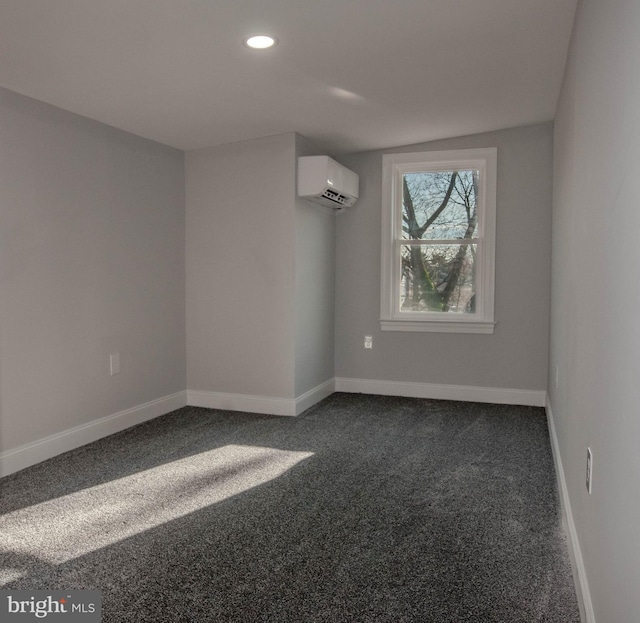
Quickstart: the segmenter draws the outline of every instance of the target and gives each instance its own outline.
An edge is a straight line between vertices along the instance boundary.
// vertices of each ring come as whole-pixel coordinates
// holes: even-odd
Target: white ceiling
[[[299,132],[335,154],[406,144],[533,123],[553,119],[577,0],[0,0],[0,86],[174,147],[192,149],[292,131]],[[268,32],[279,38],[279,45],[268,51],[252,51],[241,44],[246,34]]]

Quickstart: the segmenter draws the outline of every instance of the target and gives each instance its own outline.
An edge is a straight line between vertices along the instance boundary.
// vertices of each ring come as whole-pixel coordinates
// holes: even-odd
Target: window
[[[494,273],[496,170],[497,149],[490,148],[453,151],[389,154],[383,156],[383,189],[381,326],[383,330],[494,333]]]

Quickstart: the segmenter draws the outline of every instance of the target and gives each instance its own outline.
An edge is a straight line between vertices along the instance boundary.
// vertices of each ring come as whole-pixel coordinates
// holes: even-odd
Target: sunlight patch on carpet
[[[229,445],[168,463],[115,480],[9,513],[0,518],[0,549],[37,558],[50,564],[58,564],[118,542],[249,490],[279,477],[302,461],[312,456],[312,452],[290,451],[254,446]],[[0,569],[0,584],[15,577],[15,569]]]

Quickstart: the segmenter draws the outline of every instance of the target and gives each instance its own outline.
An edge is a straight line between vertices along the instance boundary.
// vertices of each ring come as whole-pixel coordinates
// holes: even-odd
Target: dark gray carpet
[[[335,394],[297,418],[281,418],[187,407],[0,480],[0,584],[5,589],[101,589],[105,622],[378,622],[579,623],[579,617],[563,531],[544,410],[537,408],[343,394]]]

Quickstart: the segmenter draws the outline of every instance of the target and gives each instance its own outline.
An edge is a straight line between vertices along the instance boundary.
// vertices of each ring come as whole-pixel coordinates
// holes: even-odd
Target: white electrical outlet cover
[[[120,357],[119,353],[114,353],[110,355],[110,373],[112,376],[120,373]]]

